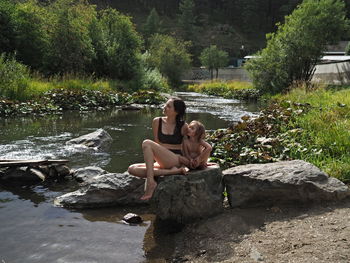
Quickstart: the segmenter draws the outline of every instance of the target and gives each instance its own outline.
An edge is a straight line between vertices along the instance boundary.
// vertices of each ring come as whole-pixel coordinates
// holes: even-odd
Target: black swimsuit
[[[174,134],[169,135],[167,134],[163,134],[162,131],[162,118],[159,118],[158,137],[158,138],[161,143],[168,144],[181,144],[183,139],[183,135],[181,133],[181,129],[184,123],[184,121],[181,125],[181,127],[177,127],[176,125],[175,129]],[[182,151],[178,149],[168,149],[171,151],[175,153],[176,154],[182,154]]]

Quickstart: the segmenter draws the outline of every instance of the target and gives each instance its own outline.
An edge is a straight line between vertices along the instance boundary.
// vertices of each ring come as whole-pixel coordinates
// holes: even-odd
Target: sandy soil
[[[342,202],[303,206],[284,206],[265,208],[234,209],[226,208],[223,214],[188,226],[178,235],[175,256],[171,261],[176,262],[238,262],[242,263],[249,262],[311,262],[350,262],[350,197]]]

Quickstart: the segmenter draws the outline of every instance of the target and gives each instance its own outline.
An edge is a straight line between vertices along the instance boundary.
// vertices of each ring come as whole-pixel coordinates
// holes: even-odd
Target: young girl
[[[203,169],[207,167],[207,162],[211,152],[212,148],[210,144],[204,141],[205,135],[205,128],[203,124],[198,121],[192,121],[188,126],[187,135],[187,139],[185,135],[182,144],[182,156],[179,156],[179,162],[189,168],[194,169],[198,168]]]

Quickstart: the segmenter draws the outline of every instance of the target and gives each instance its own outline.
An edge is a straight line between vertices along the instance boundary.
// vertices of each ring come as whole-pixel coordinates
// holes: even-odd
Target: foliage
[[[216,79],[218,76],[218,69],[227,65],[228,61],[228,53],[219,49],[218,49],[216,45],[211,45],[211,46],[203,50],[200,56],[200,60],[203,66],[207,67],[209,70],[211,74],[211,79],[213,79],[213,71],[215,68],[216,72]]]
[[[169,79],[171,85],[175,86],[179,84],[181,79],[181,75],[190,67],[191,60],[190,56],[187,52],[188,43],[178,40],[170,36],[166,35],[155,34],[151,39],[151,43],[149,51],[150,55],[148,59],[148,63],[151,67],[160,69],[158,70]]]
[[[350,130],[349,114],[350,96],[350,89],[328,89],[320,87],[311,92],[304,86],[294,89],[289,94],[274,96],[274,103],[262,111],[258,117],[252,118],[248,116],[242,117],[242,121],[227,129],[221,129],[208,136],[213,146],[212,160],[221,163],[223,167],[226,167],[249,163],[256,163],[271,162],[280,160],[301,159],[312,163],[329,174],[345,182],[350,182],[349,164],[350,158],[348,154]]]
[[[111,78],[125,80],[130,80],[134,78],[139,78],[140,68],[140,51],[142,40],[135,30],[131,22],[129,17],[121,14],[115,10],[110,8],[99,11],[99,20],[94,22],[92,26],[91,34],[97,55],[94,63],[96,66],[95,72],[100,76],[107,76]]]
[[[347,27],[348,22],[345,18],[345,7],[343,2],[338,0],[321,0],[317,1],[311,0],[305,0],[291,15],[286,17],[284,25],[280,24],[276,33],[267,35],[267,47],[261,51],[257,53],[256,57],[247,62],[246,67],[251,75],[255,87],[265,93],[275,93],[285,91],[294,81],[309,81],[312,75],[314,67],[328,44],[334,43],[340,39]]]
[[[329,89],[321,86],[310,93],[304,84],[301,87],[294,89],[289,93],[285,95],[277,97],[278,102],[283,101],[298,102],[303,104],[308,103],[312,109],[307,114],[302,116],[289,126],[293,128],[297,127],[302,129],[302,133],[296,138],[298,142],[309,150],[301,153],[296,152],[291,150],[291,156],[294,158],[300,158],[306,160],[315,164],[330,174],[344,181],[350,181],[349,162],[350,158],[348,152],[350,145],[350,121],[350,112],[349,108],[350,102],[350,91],[348,87],[343,88]]]
[[[16,31],[15,18],[14,20],[15,15],[16,7],[13,1],[7,0],[0,0],[0,53],[11,53],[14,51],[16,44],[15,39],[17,34]]]
[[[247,100],[257,100],[259,97],[259,92],[253,88],[252,84],[248,82],[232,81],[227,82],[219,81],[206,82],[199,84],[189,85],[188,90],[196,92],[203,93],[210,95],[219,96],[226,98],[231,98]]]
[[[15,56],[8,56],[7,58],[4,53],[0,55],[0,96],[10,99],[18,99],[23,100],[25,95],[25,90],[27,89],[29,80],[30,80],[30,76],[29,69],[24,65],[16,61]]]
[[[47,25],[48,21],[46,21],[47,17],[46,10],[37,4],[35,0],[25,2],[17,4],[16,13],[16,42],[15,47],[17,51],[17,60],[18,60],[26,65],[30,65],[31,69],[43,70],[44,64],[45,59],[48,48],[49,42],[49,37],[47,29]]]
[[[86,0],[58,0],[48,7],[53,17],[50,32],[50,44],[48,58],[46,66],[50,73],[63,73],[67,72],[82,73],[87,72],[91,67],[92,60],[96,56],[90,35],[89,27],[96,18],[96,14],[95,7],[88,4]]]
[[[153,35],[153,34],[160,33],[161,29],[161,23],[160,18],[155,8],[152,8],[146,20],[146,22],[143,27],[143,31],[145,38],[146,39],[147,39]]]
[[[133,93],[130,100],[132,103],[145,104],[153,104],[158,105],[165,102],[166,101],[165,97],[162,96],[158,93],[152,90],[140,90],[138,91]]]
[[[289,133],[299,132],[295,130],[284,133],[282,127],[294,119],[300,114],[307,110],[307,105],[301,105],[298,109],[294,110],[290,108],[284,108],[277,104],[272,104],[262,111],[258,117],[254,118],[247,116],[242,116],[242,121],[226,129],[220,129],[211,134],[208,138],[213,147],[212,161],[219,162],[223,167],[227,167],[244,164],[253,163],[264,163],[282,160],[290,160],[289,149],[287,146],[290,142],[288,138]]]
[[[73,110],[86,111],[95,109],[100,110],[110,107],[124,105],[132,103],[147,104],[157,105],[161,103],[165,102],[165,98],[158,93],[153,91],[140,91],[136,92],[131,95],[127,93],[113,91],[111,90],[102,90],[86,89],[82,88],[78,89],[74,88],[73,89],[63,85],[61,88],[55,88],[47,91],[40,96],[36,97],[32,100],[21,102],[4,99],[0,100],[0,116],[12,116],[40,114],[55,114],[60,113],[64,110]]]
[[[178,16],[178,22],[179,26],[181,29],[182,33],[182,37],[186,40],[193,40],[194,31],[195,29],[194,27],[196,18],[194,14],[194,12],[195,4],[193,0],[181,0],[179,7],[180,14]]]

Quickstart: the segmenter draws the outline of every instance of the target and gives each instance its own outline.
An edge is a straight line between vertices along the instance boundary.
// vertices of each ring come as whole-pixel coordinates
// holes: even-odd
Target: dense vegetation
[[[130,17],[123,14],[112,8],[100,9],[84,0],[63,0],[39,2],[35,0],[20,1],[0,0],[0,97],[23,101],[32,99],[42,91],[42,87],[45,86],[45,91],[56,88],[55,82],[66,79],[70,76],[72,81],[80,82],[85,79],[90,79],[91,85],[102,82],[109,82],[109,87],[117,91],[125,91],[132,92],[137,90],[148,89],[159,91],[165,91],[169,90],[168,79],[173,86],[179,82],[181,71],[165,69],[165,65],[169,64],[169,58],[164,62],[162,56],[157,55],[160,50],[170,43],[174,43],[174,53],[169,52],[169,57],[177,53],[176,61],[168,66],[179,65],[183,71],[190,65],[190,57],[183,42],[170,36],[164,36],[168,41],[161,41],[151,45],[150,50],[147,54],[142,55],[144,42],[142,37],[135,29]],[[175,48],[183,46],[179,53]]]
[[[265,93],[275,93],[284,91],[292,84],[297,81],[310,81],[315,67],[322,56],[322,52],[326,50],[327,45],[337,43],[348,29],[349,23],[345,16],[345,5],[343,1],[325,0],[316,1],[312,0],[304,0],[302,4],[295,9],[291,15],[286,17],[285,23],[278,26],[277,32],[268,35],[267,47],[260,52],[257,53],[255,58],[250,60],[246,66],[253,80],[254,86]]]
[[[217,130],[208,137],[214,147],[214,151],[212,155],[212,160],[220,163],[224,167],[252,163],[264,163],[282,160],[301,159],[312,163],[331,175],[345,182],[350,182],[350,158],[348,152],[350,145],[350,108],[350,87],[334,87],[314,86],[315,90],[311,92],[304,85],[293,89],[289,94],[274,96],[274,101],[255,118],[244,116],[241,122],[227,129]]]
[[[276,23],[280,22],[283,23],[285,16],[290,14],[302,0],[216,0],[193,0],[192,20],[194,20],[193,33],[189,40],[193,42],[194,47],[191,53],[195,55],[194,61],[199,65],[197,58],[202,50],[212,45],[215,45],[229,53],[230,58],[239,57],[245,55],[254,53],[265,46],[266,41],[265,37],[266,33],[276,32]],[[89,1],[103,8],[109,6],[114,7],[123,12],[130,14],[136,24],[138,31],[142,32],[143,26],[146,21],[148,16],[153,8],[157,11],[161,24],[162,33],[166,33],[170,34],[174,32],[180,36],[185,33],[181,28],[181,23],[178,23],[179,15],[182,13],[180,9],[180,0],[130,0],[126,1],[108,0],[100,1],[94,0]],[[350,13],[350,2],[345,0],[346,7],[346,11],[348,18]],[[245,49],[240,50],[243,44]]]

